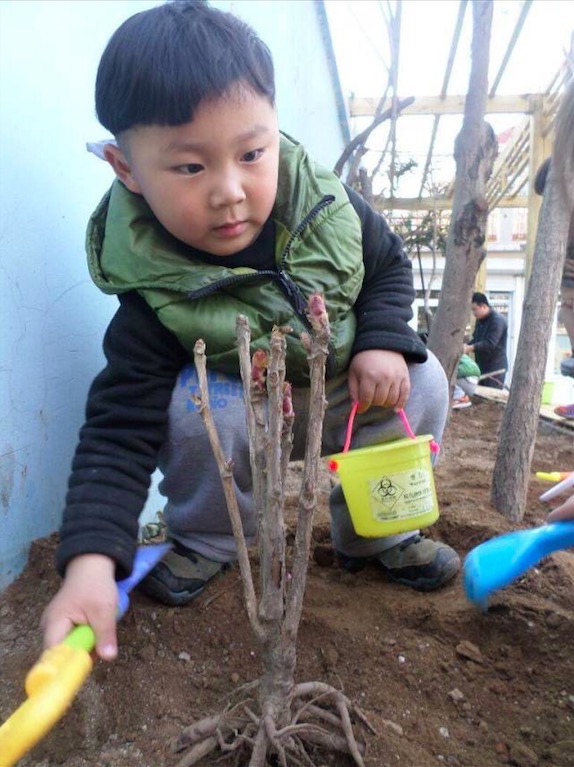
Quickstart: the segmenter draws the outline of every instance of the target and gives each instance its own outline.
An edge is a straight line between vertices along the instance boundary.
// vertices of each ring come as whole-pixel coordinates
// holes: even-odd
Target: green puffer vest
[[[465,354],[464,353],[459,361],[457,369],[457,377],[464,378],[475,376],[476,377],[480,377],[481,373],[480,368],[472,358]]]
[[[114,183],[90,219],[87,232],[88,265],[92,279],[104,293],[113,294],[136,290],[143,296],[162,322],[191,354],[197,338],[205,340],[208,368],[235,375],[239,374],[235,324],[238,313],[246,316],[251,327],[252,349],[268,347],[269,334],[274,325],[287,325],[293,329],[287,337],[287,377],[295,386],[308,383],[308,364],[299,336],[309,328],[305,313],[307,298],[316,291],[324,295],[331,324],[332,336],[327,371],[328,378],[347,368],[357,323],[352,308],[360,291],[364,274],[360,221],[340,181],[332,172],[313,163],[301,145],[286,137],[281,136],[278,193],[272,213],[276,231],[275,254],[276,271],[208,265],[190,255],[190,249],[159,226],[144,198],[129,191],[118,180]]]

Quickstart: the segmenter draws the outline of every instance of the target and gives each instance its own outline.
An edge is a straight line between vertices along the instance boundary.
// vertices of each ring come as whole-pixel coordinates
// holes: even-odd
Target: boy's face
[[[276,112],[268,100],[248,89],[238,86],[228,96],[200,103],[192,122],[179,126],[141,126],[127,132],[125,154],[110,145],[106,146],[106,157],[120,179],[131,191],[142,195],[161,224],[176,238],[189,245],[214,255],[223,257],[234,254],[251,244],[257,237],[270,214],[276,198],[279,150],[279,135]]]

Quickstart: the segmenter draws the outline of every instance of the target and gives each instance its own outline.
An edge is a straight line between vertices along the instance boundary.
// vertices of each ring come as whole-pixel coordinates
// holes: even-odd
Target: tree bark
[[[574,216],[574,85],[571,85],[564,99],[558,115],[556,144],[540,210],[531,274],[527,290],[509,400],[504,412],[493,477],[491,498],[495,508],[514,522],[523,519],[539,415],[539,405],[554,313],[557,301],[571,217]]]
[[[450,382],[454,378],[464,339],[464,335],[475,277],[486,254],[484,247],[488,209],[485,193],[497,151],[497,143],[491,126],[484,121],[488,89],[488,71],[492,14],[492,2],[473,0],[473,13],[472,63],[462,128],[456,140],[454,154],[457,168],[454,187],[452,217],[446,248],[445,265],[440,301],[429,335],[428,346],[438,357]]]

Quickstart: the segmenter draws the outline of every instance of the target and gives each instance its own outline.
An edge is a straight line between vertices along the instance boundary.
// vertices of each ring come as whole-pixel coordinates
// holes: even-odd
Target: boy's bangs
[[[134,89],[134,110],[130,109],[138,124],[145,125],[181,125],[193,119],[196,110],[201,102],[226,95],[236,86],[241,84],[274,103],[274,88],[269,86],[270,79],[262,63],[252,60],[248,62],[231,59],[228,51],[217,60],[206,66],[198,63],[198,56],[190,56],[188,61],[182,63],[181,59],[176,62],[176,66],[151,67]]]
[[[116,136],[137,125],[180,125],[192,120],[198,105],[205,100],[222,96],[240,83],[274,103],[275,96],[273,63],[270,51],[249,26],[230,14],[204,8],[194,3],[174,3],[132,16],[114,34],[102,56],[96,83],[96,108],[99,121]]]

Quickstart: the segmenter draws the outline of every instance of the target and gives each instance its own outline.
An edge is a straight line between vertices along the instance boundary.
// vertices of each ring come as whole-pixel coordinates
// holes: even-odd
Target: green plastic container
[[[414,439],[408,438],[332,455],[329,459],[329,468],[338,474],[356,533],[363,537],[382,537],[426,527],[434,523],[439,516],[430,446],[432,435],[422,435]]]
[[[541,404],[548,405],[553,404],[554,396],[555,382],[551,381],[545,381],[543,384],[541,400]]]

